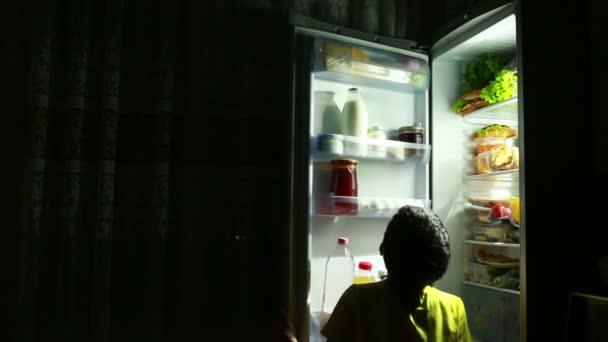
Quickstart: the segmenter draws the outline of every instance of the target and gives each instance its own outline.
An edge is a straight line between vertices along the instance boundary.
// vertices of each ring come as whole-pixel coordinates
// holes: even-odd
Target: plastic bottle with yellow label
[[[372,262],[362,261],[358,265],[358,269],[356,270],[355,275],[353,280],[353,284],[361,284],[372,283],[376,281],[376,280],[372,272]]]

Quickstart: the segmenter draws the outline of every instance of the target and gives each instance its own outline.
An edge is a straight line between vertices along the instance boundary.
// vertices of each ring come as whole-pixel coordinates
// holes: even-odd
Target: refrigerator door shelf
[[[508,181],[515,182],[519,181],[519,169],[515,169],[511,170],[499,171],[483,174],[468,175],[464,177],[464,181],[471,180],[476,180],[499,181]]]
[[[505,288],[501,288],[480,283],[465,280],[465,281],[462,282],[467,285],[475,286],[484,288],[497,291],[504,292],[516,295],[520,295],[520,291]]]
[[[400,162],[411,162],[428,163],[430,159],[431,145],[419,144],[390,140],[375,139],[333,134],[330,135],[324,134],[313,140],[313,145],[314,156],[316,161],[328,161],[332,159],[345,158],[345,157],[358,159],[371,160],[376,160]],[[341,144],[338,149],[336,144]]]
[[[516,248],[520,248],[520,244],[516,243],[493,242],[486,241],[468,240],[463,241],[467,244],[478,245],[496,247]]]
[[[427,208],[430,208],[431,200],[419,199],[393,198],[373,197],[358,197],[336,196],[328,196],[319,199],[315,215],[318,216],[341,216],[379,218],[389,218],[393,216],[399,208],[405,205],[410,205]]]
[[[416,56],[380,50],[359,45],[340,42],[329,39],[317,39],[315,43],[315,64],[314,68],[318,76],[331,78],[333,80],[349,81],[345,83],[357,83],[361,82],[365,84],[376,83],[381,87],[397,87],[403,89],[405,85],[412,92],[423,92],[428,90],[430,71],[427,61]]]
[[[462,118],[467,122],[477,122],[481,123],[489,120],[493,123],[497,120],[518,121],[518,97],[513,97],[513,98],[487,106],[465,115]]]

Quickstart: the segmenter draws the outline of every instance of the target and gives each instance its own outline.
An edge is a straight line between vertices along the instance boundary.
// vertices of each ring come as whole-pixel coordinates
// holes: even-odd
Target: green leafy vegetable
[[[464,107],[464,105],[468,103],[470,101],[464,100],[459,99],[453,104],[451,108],[452,110],[453,111],[457,113]]]
[[[490,54],[484,54],[475,59],[475,60],[467,65],[466,71],[464,77],[465,85],[464,83],[462,94],[476,89],[480,89],[484,87],[495,78],[495,75],[505,66],[507,59],[501,56]]]
[[[481,98],[491,104],[512,98],[517,91],[517,74],[515,71],[503,69],[498,73],[493,81],[482,89],[481,94]]]

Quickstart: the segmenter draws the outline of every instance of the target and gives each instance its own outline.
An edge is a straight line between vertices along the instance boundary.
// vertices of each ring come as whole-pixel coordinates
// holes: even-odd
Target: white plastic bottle
[[[365,103],[362,98],[360,90],[357,88],[350,88],[348,91],[348,95],[342,111],[344,120],[344,134],[362,138],[367,138],[368,122],[368,112]]]
[[[326,261],[322,303],[322,310],[326,317],[332,312],[339,299],[343,293],[352,283],[355,270],[355,264],[354,259],[348,247],[349,239],[345,237],[339,237],[335,248],[331,255],[329,255]]]
[[[315,115],[321,119],[321,134],[342,134],[342,114],[340,109],[335,101],[335,93],[330,91],[317,91],[315,94]]]

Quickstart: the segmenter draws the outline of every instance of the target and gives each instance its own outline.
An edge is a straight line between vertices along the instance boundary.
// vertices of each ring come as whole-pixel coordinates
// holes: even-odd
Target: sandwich
[[[482,98],[481,95],[482,89],[477,89],[466,93],[462,95],[456,103],[452,106],[452,110],[457,113],[464,115],[472,112],[476,110],[489,105],[490,103]]]
[[[500,137],[503,138],[513,138],[517,136],[517,130],[514,129],[506,125],[494,124],[484,126],[484,127],[476,131],[473,135],[473,139],[482,138]]]

